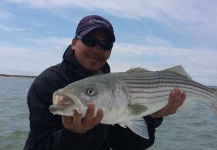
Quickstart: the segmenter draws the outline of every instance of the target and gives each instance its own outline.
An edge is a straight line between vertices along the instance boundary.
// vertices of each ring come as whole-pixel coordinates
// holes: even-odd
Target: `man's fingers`
[[[64,116],[62,116],[62,122],[65,127],[65,128],[70,129],[72,122],[72,117]]]
[[[103,117],[103,111],[104,110],[100,109],[97,111],[97,115],[94,119],[92,123],[92,127],[100,123]]]
[[[76,109],[74,112],[73,121],[73,126],[77,128],[78,127],[81,125],[82,115],[83,114],[78,113]]]
[[[64,126],[65,127],[73,132],[78,133],[84,133],[91,129],[96,125],[99,124],[103,117],[103,110],[101,109],[100,108],[97,112],[96,118],[94,115],[94,105],[91,101],[88,105],[88,108],[86,114],[84,118],[82,118],[82,114],[78,113],[75,109],[74,114],[74,116],[72,117],[62,116],[62,122]]]
[[[184,92],[181,96],[182,102],[182,104],[185,100],[187,96],[186,92]]]
[[[186,95],[187,96],[185,92],[183,94],[180,89],[181,88],[175,88],[172,92],[171,90],[170,96],[168,102],[168,103],[165,107],[158,111],[150,115],[154,118],[157,118],[170,115],[176,113],[177,109],[183,104],[185,99],[186,99]]]
[[[182,96],[180,88],[175,88],[174,92],[175,90],[175,98],[174,109],[176,109],[181,106],[181,94]]]
[[[175,93],[175,99],[179,100],[180,98],[181,100],[181,92],[180,88],[176,88],[174,89]]]
[[[172,105],[171,109],[171,113],[175,113],[179,107],[183,104],[185,99],[186,99],[186,93],[185,92],[183,93],[182,94],[180,88],[175,88],[173,93],[171,97],[172,100],[173,98],[173,103],[171,103],[171,107]]]
[[[173,105],[175,101],[176,94],[174,90],[172,91],[171,92],[168,103],[168,107],[174,106]]]
[[[181,98],[181,94],[182,96],[180,88],[176,88],[172,91],[171,92],[167,107],[168,114],[172,114],[176,113],[178,107],[180,107],[182,103]]]
[[[176,98],[178,103],[177,107],[179,107],[183,104],[185,100],[187,95],[186,96],[186,92],[181,93],[181,91],[178,87],[177,91],[177,95],[176,93],[177,97]]]
[[[85,117],[82,122],[83,126],[84,125],[83,127],[88,130],[93,128],[95,125],[99,124],[103,117],[103,110],[101,109],[98,110],[97,113],[96,117],[94,117],[94,105],[93,103],[89,103],[88,105],[88,109]]]
[[[87,108],[86,116],[83,118],[82,123],[83,124],[87,126],[90,126],[92,123],[94,116],[94,105],[91,101],[88,105],[88,110]]]

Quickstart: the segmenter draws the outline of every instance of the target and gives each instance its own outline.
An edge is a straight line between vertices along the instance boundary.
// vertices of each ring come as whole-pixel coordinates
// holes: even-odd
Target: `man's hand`
[[[170,115],[176,113],[177,109],[181,106],[186,98],[186,93],[184,92],[183,94],[180,89],[181,88],[176,88],[171,92],[170,97],[168,103],[165,107],[158,111],[152,114],[151,113],[152,118],[158,118]]]
[[[97,111],[97,115],[98,116],[94,117],[94,105],[93,103],[89,103],[88,106],[87,113],[86,111],[86,115],[83,119],[82,116],[82,114],[79,114],[75,109],[74,113],[74,117],[62,116],[62,122],[65,128],[75,133],[81,133],[81,134],[85,133],[89,130],[93,128],[95,125],[99,124],[103,117],[103,111],[104,110],[100,109]]]

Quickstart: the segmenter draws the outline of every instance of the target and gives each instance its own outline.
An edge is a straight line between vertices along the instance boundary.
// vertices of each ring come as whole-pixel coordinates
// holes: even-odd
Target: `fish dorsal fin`
[[[163,70],[164,71],[165,71],[177,74],[185,77],[189,79],[192,79],[180,64],[179,66],[177,66]]]
[[[149,72],[149,71],[145,69],[140,67],[135,67],[137,68],[132,68],[126,71],[128,73],[134,73],[145,72]]]

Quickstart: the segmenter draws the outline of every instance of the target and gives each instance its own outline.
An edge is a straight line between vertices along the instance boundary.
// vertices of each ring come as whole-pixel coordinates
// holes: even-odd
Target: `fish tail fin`
[[[216,92],[215,95],[216,93],[216,98],[214,104],[211,108],[214,113],[217,119],[217,90]]]
[[[210,106],[211,110],[213,111],[216,118],[217,118],[217,104]]]
[[[180,115],[184,118],[187,118],[188,116],[191,103],[191,101],[187,102],[183,102],[185,103],[177,109],[179,110],[177,110]]]
[[[214,103],[211,104],[210,107],[213,112],[214,113],[216,118],[217,118],[217,88],[211,88],[215,93],[215,98]]]

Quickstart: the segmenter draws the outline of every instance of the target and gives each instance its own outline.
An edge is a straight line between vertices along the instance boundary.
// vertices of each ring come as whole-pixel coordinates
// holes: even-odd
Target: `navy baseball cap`
[[[85,35],[89,33],[91,31],[97,28],[101,28],[105,30],[110,38],[111,42],[115,42],[115,37],[113,28],[110,22],[104,18],[100,16],[96,15],[89,15],[91,16],[87,16],[81,19],[77,27],[76,31],[76,35]]]

